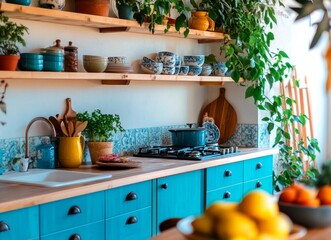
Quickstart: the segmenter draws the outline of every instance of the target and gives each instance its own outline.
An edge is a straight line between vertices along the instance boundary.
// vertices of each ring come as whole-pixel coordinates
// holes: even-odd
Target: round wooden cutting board
[[[220,137],[218,143],[220,144],[224,143],[232,137],[236,130],[237,124],[237,115],[234,109],[229,102],[225,99],[225,88],[220,88],[220,93],[219,97],[210,103],[200,111],[199,121],[200,125],[203,123],[203,117],[207,112],[208,116],[213,118],[216,124],[220,131]]]

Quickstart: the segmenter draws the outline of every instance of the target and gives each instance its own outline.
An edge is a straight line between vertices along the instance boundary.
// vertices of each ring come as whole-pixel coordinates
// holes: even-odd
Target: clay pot
[[[75,4],[76,12],[80,13],[96,15],[101,16],[109,16],[110,5],[110,1],[108,0],[75,0]]]
[[[189,28],[194,29],[205,31],[207,30],[210,31],[214,31],[215,26],[215,22],[209,17],[208,16],[207,17],[208,13],[204,11],[194,11],[196,12],[191,12],[192,15],[188,22],[188,24]]]
[[[114,146],[114,142],[88,142],[88,146],[91,159],[92,163],[95,164],[101,156],[105,155],[112,154],[113,146]]]
[[[16,55],[0,55],[0,70],[11,71],[16,71],[16,70],[20,56]]]

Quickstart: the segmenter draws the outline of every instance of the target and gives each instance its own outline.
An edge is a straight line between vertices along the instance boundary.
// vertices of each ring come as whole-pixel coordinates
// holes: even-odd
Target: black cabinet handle
[[[126,224],[134,224],[138,222],[138,221],[137,217],[133,216],[132,216],[128,218],[126,222]]]
[[[262,163],[258,162],[260,163],[257,163],[256,168],[257,169],[261,169],[263,167]]]
[[[9,225],[3,221],[0,221],[0,232],[3,232],[11,230],[10,229]]]
[[[226,170],[224,173],[225,176],[227,177],[232,176],[232,174],[231,170]]]
[[[162,184],[161,187],[161,188],[166,189],[168,188],[168,184],[164,183],[166,184]]]
[[[136,200],[138,198],[136,194],[134,192],[130,192],[129,195],[128,193],[125,200],[128,201]]]
[[[256,188],[258,188],[262,187],[263,184],[259,181],[256,183]]]
[[[231,193],[227,191],[226,191],[223,196],[224,199],[227,199],[231,197]]]
[[[81,240],[82,239],[80,235],[78,234],[74,234],[70,236],[68,240]]]
[[[74,215],[82,213],[81,212],[81,208],[80,210],[79,206],[75,206],[77,205],[73,206],[69,209],[68,214],[69,215]]]

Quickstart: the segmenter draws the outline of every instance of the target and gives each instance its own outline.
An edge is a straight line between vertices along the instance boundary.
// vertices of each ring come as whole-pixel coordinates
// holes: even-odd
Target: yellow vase
[[[208,16],[207,17],[208,13],[204,11],[194,11],[196,12],[191,12],[191,17],[188,22],[188,24],[189,28],[194,29],[205,31],[207,30],[210,31],[214,31],[215,26],[215,22],[209,17]]]
[[[82,162],[83,153],[85,146],[85,140],[83,136],[80,136],[76,137],[59,137],[58,156],[59,161],[62,167],[74,168],[80,166]]]

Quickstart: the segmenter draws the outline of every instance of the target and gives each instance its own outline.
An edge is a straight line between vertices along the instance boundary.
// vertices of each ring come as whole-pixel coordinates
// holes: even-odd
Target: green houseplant
[[[6,107],[6,104],[4,100],[5,99],[5,95],[8,85],[9,84],[4,81],[6,80],[1,80],[0,83],[0,87],[3,89],[0,96],[0,111],[4,113],[5,115],[7,111]],[[6,123],[2,121],[1,122],[0,120],[0,124],[3,125]]]
[[[116,132],[120,131],[120,132],[124,131],[124,130],[121,124],[119,115],[115,114],[107,114],[103,113],[98,108],[90,114],[86,111],[82,113],[77,113],[76,117],[77,121],[88,121],[87,126],[83,132],[83,134],[87,137],[88,141],[88,145],[91,157],[92,163],[94,163],[98,160],[101,155],[105,155],[113,153],[112,152],[114,142],[111,139]]]
[[[23,37],[25,33],[28,33],[28,28],[21,24],[19,25],[15,23],[10,21],[8,17],[0,14],[0,70],[6,70],[15,71],[19,60],[19,52],[18,43],[25,47],[26,43]]]
[[[138,2],[134,0],[116,0],[116,6],[118,13],[119,18],[124,19],[132,20],[133,18],[134,12],[137,11],[138,7]]]

